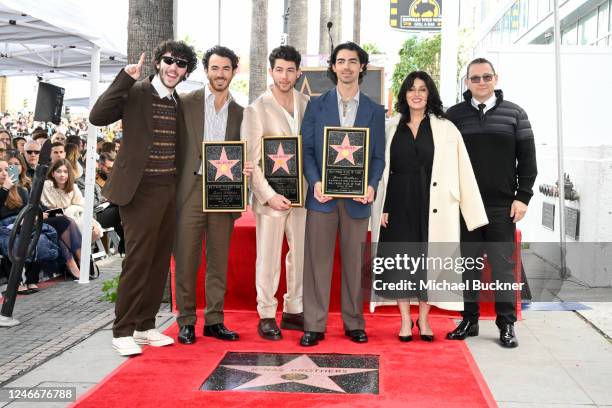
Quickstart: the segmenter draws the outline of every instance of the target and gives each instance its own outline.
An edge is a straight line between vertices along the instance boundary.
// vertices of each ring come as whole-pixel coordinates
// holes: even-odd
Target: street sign
[[[442,0],[390,0],[390,26],[397,29],[409,31],[440,31],[442,22]]]

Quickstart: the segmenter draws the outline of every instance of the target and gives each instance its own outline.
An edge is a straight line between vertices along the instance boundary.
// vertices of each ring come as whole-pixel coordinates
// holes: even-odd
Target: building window
[[[609,6],[608,2],[606,2],[599,7],[598,12],[598,28],[597,37],[598,39],[603,37],[607,34],[609,34]],[[607,45],[607,37],[602,39],[598,43],[598,45],[603,46]]]
[[[580,45],[589,45],[595,42],[597,38],[597,8],[583,18],[579,19],[579,31]]]
[[[574,24],[573,25],[564,29],[561,34],[562,40],[561,44],[566,45],[577,45],[577,32],[578,34],[577,26],[578,25]]]

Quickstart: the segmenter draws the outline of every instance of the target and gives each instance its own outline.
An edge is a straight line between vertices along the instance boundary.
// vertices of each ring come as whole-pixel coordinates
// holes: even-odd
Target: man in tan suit
[[[256,219],[257,250],[256,273],[257,308],[260,318],[257,331],[262,338],[270,340],[278,340],[283,337],[275,319],[278,304],[275,294],[278,288],[281,270],[281,253],[284,235],[288,237],[289,251],[286,258],[287,293],[285,294],[281,327],[285,329],[303,330],[303,313],[302,294],[304,239],[306,212],[304,208],[293,207],[288,199],[275,191],[264,177],[261,167],[261,140],[263,136],[279,136],[298,135],[303,115],[309,98],[293,88],[300,74],[301,56],[295,48],[290,46],[282,46],[273,50],[269,57],[270,67],[269,71],[274,83],[268,90],[245,109],[241,132],[242,139],[247,141],[249,160],[255,164],[251,181],[251,189],[254,195],[253,202],[253,209]]]
[[[124,131],[123,147],[117,157],[115,165],[102,192],[109,201],[118,206],[124,230],[126,255],[123,261],[115,308],[116,317],[113,327],[113,347],[121,355],[141,354],[140,345],[163,346],[174,343],[173,339],[155,330],[155,317],[158,311],[169,269],[175,226],[175,196],[177,167],[180,162],[174,159],[183,146],[185,134],[181,132],[182,104],[174,88],[197,66],[197,58],[193,48],[182,42],[168,40],[159,45],[154,53],[155,75],[138,82],[144,61],[144,53],[137,64],[129,65],[122,70],[111,85],[99,98],[89,114],[92,125],[105,126],[122,119]]]
[[[206,302],[204,335],[224,340],[237,340],[239,335],[224,326],[223,308],[226,285],[229,245],[235,219],[240,217],[240,212],[203,213],[203,191],[201,167],[203,141],[226,141],[239,140],[243,108],[234,101],[229,91],[229,86],[238,66],[238,58],[232,50],[221,46],[215,46],[206,52],[203,62],[208,81],[207,85],[182,97],[185,122],[186,141],[177,151],[177,165],[179,172],[179,180],[177,188],[177,223],[175,247],[176,269],[176,296],[179,313],[177,320],[180,327],[178,341],[184,344],[195,343],[196,303],[196,288],[197,272],[201,262],[202,238],[206,243],[206,271],[205,282]],[[245,162],[245,174],[250,174],[251,165]]]

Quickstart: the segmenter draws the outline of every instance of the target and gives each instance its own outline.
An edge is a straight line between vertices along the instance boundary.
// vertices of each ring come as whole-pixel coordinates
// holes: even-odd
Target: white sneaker
[[[134,337],[130,336],[125,337],[113,338],[112,343],[113,348],[122,356],[128,356],[132,355],[141,354],[142,350],[140,346],[134,341]]]
[[[161,333],[155,329],[151,329],[146,331],[134,331],[133,337],[135,342],[140,345],[149,345],[155,347],[160,347],[173,344],[174,343],[174,339]]]

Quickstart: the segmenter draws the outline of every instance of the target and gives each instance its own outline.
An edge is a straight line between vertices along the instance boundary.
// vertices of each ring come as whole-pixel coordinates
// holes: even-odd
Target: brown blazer
[[[177,188],[177,210],[179,211],[195,188],[197,183],[202,183],[201,177],[197,175],[202,158],[202,145],[204,132],[205,114],[205,90],[202,88],[181,96],[181,104],[184,121],[179,125],[184,128],[179,132],[186,135],[185,141],[177,151],[177,169],[179,176]],[[244,108],[232,100],[228,107],[228,115],[225,141],[240,141],[240,129]],[[231,213],[235,219],[241,217],[239,212]],[[197,199],[202,200],[201,195]]]
[[[148,160],[153,141],[152,108],[152,97],[153,87],[150,82],[152,77],[137,82],[122,69],[108,89],[98,98],[90,113],[89,119],[92,124],[98,126],[106,126],[122,119],[123,133],[122,145],[109,178],[102,189],[102,194],[112,203],[123,206],[131,202],[143,176],[144,170]],[[178,103],[177,112],[177,129],[176,148],[178,152],[182,143],[181,122],[183,122],[180,101],[175,92],[175,97]]]

